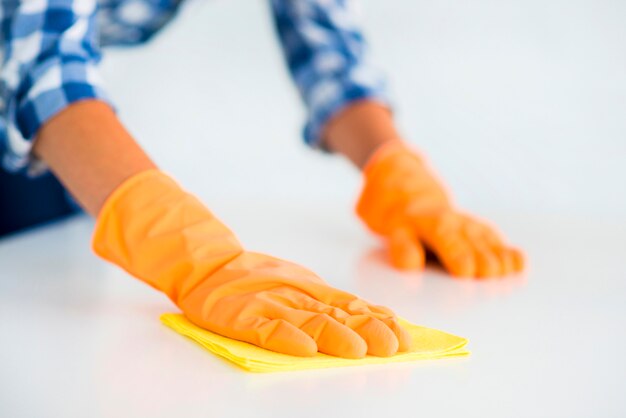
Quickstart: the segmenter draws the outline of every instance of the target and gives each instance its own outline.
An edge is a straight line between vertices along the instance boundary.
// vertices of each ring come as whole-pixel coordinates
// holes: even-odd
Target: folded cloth
[[[318,353],[312,357],[296,357],[267,350],[248,343],[228,338],[198,327],[186,319],[185,315],[169,313],[162,315],[160,319],[163,323],[182,335],[189,337],[208,351],[226,359],[243,369],[250,372],[268,372],[289,371],[347,366],[401,362],[449,357],[464,356],[470,353],[464,348],[469,343],[467,339],[437,330],[416,325],[400,318],[401,325],[407,329],[412,337],[412,347],[407,352],[400,352],[390,357],[382,357],[370,356],[360,359],[346,359]]]

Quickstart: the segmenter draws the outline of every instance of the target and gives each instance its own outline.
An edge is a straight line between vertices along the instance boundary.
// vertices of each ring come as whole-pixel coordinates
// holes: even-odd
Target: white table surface
[[[375,241],[364,232],[346,210],[326,205],[313,211],[295,203],[290,206],[258,205],[254,208],[237,205],[220,208],[248,246],[306,264],[335,285],[392,308],[412,321],[468,337],[472,354],[467,358],[274,374],[249,374],[206,352],[159,322],[160,313],[177,310],[162,295],[93,256],[88,247],[92,221],[79,218],[0,241],[0,416],[5,417],[297,417],[372,416],[467,417],[616,417],[626,415],[626,362],[623,353],[626,342],[626,223],[578,219],[493,216],[512,239],[527,250],[531,266],[525,276],[483,282],[454,280],[432,268],[423,274],[399,274],[382,265]]]

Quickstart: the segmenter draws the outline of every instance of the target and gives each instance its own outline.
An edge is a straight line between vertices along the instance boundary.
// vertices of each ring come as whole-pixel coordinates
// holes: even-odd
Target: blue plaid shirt
[[[0,76],[0,164],[8,171],[38,172],[42,167],[31,155],[31,144],[40,127],[48,120],[71,103],[85,99],[98,99],[111,103],[102,84],[97,65],[100,58],[100,47],[108,45],[136,45],[148,40],[174,16],[182,0],[0,0],[0,55],[3,61]],[[387,103],[383,77],[367,60],[366,45],[358,23],[353,3],[349,0],[270,0],[275,25],[290,72],[306,106],[308,114],[303,137],[310,146],[318,146],[322,127],[334,114],[355,100],[370,99]]]

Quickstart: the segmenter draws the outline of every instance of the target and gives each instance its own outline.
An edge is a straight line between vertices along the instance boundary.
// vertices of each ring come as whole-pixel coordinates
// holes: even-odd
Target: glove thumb
[[[409,228],[403,226],[395,229],[388,235],[388,242],[389,258],[392,265],[396,268],[403,270],[423,270],[425,262],[425,252],[423,247]]]

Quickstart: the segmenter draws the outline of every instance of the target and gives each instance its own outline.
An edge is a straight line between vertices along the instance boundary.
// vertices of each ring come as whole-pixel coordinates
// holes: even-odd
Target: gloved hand
[[[332,288],[310,271],[292,263],[265,255],[245,251],[232,233],[196,198],[182,190],[173,180],[157,170],[150,170],[139,174],[124,182],[107,200],[99,215],[93,239],[93,248],[98,255],[120,266],[130,273],[166,294],[196,325],[227,337],[248,342],[273,351],[300,356],[311,356],[318,352],[349,358],[362,358],[367,353],[378,356],[388,356],[409,348],[410,336],[399,324],[395,315],[387,308],[372,305],[348,293]]]
[[[524,265],[522,252],[506,245],[495,230],[483,222],[460,212],[454,207],[441,184],[431,173],[419,156],[400,141],[386,142],[370,158],[364,168],[364,186],[356,207],[357,214],[372,231],[386,238],[391,264],[400,269],[421,269],[424,265],[425,255],[424,246],[434,253],[443,265],[452,275],[466,277],[486,277],[504,275],[521,271]]]

